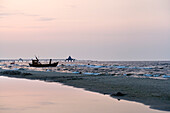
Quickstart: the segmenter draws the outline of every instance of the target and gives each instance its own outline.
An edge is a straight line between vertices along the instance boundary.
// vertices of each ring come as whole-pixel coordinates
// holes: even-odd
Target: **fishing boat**
[[[56,67],[58,64],[58,62],[51,63],[52,61],[52,59],[50,59],[49,64],[41,64],[41,63],[37,57],[36,56],[36,60],[32,60],[32,63],[33,64],[29,63],[30,67]]]

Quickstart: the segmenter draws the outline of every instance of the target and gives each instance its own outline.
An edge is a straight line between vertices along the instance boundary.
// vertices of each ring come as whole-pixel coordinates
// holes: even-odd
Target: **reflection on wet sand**
[[[135,113],[139,111],[145,113],[161,113],[161,111],[152,110],[147,106],[133,102],[124,101],[124,100],[119,101],[110,97],[106,95],[103,95],[96,93],[85,91],[83,89],[79,89],[68,86],[65,86],[61,84],[57,83],[47,83],[39,81],[33,81],[21,79],[8,78],[4,77],[0,77],[0,91],[1,89],[0,98],[0,112],[5,113],[28,113],[32,112],[43,113],[48,113],[46,112],[54,113],[58,112],[59,113],[92,113],[111,113],[115,112],[120,113]]]

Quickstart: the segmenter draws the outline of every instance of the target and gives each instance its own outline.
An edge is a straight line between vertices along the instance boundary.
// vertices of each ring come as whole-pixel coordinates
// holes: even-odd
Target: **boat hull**
[[[29,62],[30,67],[56,67],[58,64],[58,62],[50,64],[30,64]]]

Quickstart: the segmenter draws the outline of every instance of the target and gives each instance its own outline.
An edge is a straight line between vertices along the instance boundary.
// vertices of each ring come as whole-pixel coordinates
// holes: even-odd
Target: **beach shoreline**
[[[94,75],[74,74],[70,73],[52,72],[47,72],[37,71],[23,70],[18,72],[24,73],[26,74],[4,74],[3,72],[7,70],[0,69],[0,76],[5,76],[9,77],[22,78],[34,80],[39,80],[47,82],[58,82],[60,83],[78,88],[82,88],[89,91],[96,92],[103,94],[109,95],[114,98],[116,98],[121,101],[121,99],[138,102],[150,106],[150,108],[158,110],[170,111],[170,79],[164,80],[157,79],[143,78],[139,78],[124,76],[103,75]],[[121,96],[116,96],[115,94],[117,93],[120,92],[127,95]]]

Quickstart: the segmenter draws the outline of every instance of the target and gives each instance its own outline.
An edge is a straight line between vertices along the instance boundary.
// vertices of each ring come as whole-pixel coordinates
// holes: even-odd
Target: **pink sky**
[[[170,40],[170,4],[169,0],[87,0],[83,1],[77,0],[16,0],[18,1],[10,0],[0,0],[0,58],[31,58],[37,55],[41,58],[64,58],[70,55],[78,59],[108,60],[170,60],[169,44]]]

